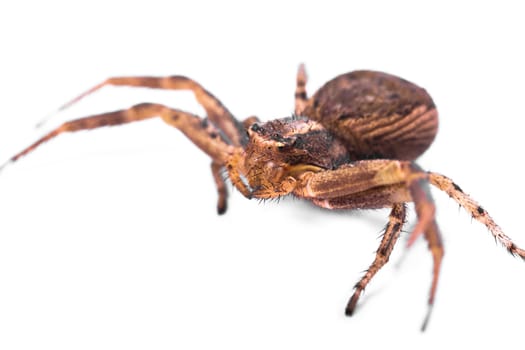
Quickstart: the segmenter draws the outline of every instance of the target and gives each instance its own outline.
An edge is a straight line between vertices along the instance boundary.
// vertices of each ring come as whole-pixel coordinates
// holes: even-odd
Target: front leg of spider
[[[246,142],[245,126],[257,121],[257,117],[251,117],[242,122],[238,121],[220,101],[197,82],[184,76],[153,77],[149,76],[139,77],[115,77],[107,79],[74,98],[60,107],[56,112],[63,111],[106,86],[124,86],[171,90],[190,90],[207,113],[207,118],[203,119],[184,111],[174,109],[158,104],[144,103],[133,106],[127,109],[90,116],[68,121],[51,131],[17,154],[11,157],[0,169],[26,155],[44,143],[63,133],[95,129],[108,126],[117,126],[152,118],[159,117],[168,124],[179,129],[202,150],[212,158],[211,171],[217,187],[218,198],[217,209],[218,214],[224,214],[227,208],[228,191],[222,174],[228,159],[233,154],[240,154],[240,150]],[[37,123],[41,126],[48,121],[49,117]]]

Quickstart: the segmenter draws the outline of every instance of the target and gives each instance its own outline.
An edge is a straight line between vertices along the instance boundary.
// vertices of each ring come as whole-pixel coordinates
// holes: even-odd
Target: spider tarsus
[[[427,314],[426,314],[421,327],[421,332],[424,332],[426,329],[428,325],[433,308],[433,303],[429,303],[428,306]]]
[[[350,317],[353,315],[354,309],[350,308],[347,307],[345,310],[345,316]]]
[[[358,295],[357,290],[352,296],[349,301],[345,310],[345,314],[346,316],[351,317],[354,313],[357,303],[358,299]]]
[[[217,207],[217,211],[218,215],[222,215],[225,214],[225,213],[227,209],[227,205],[225,204],[223,205],[218,205]]]

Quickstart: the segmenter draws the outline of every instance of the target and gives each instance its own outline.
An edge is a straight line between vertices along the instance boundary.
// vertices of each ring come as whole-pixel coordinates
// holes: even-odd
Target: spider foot
[[[362,291],[361,289],[356,289],[354,293],[350,299],[345,310],[345,315],[349,317],[353,315],[360,295]]]
[[[220,200],[223,198],[219,198],[219,200],[217,206],[217,211],[218,215],[222,215],[226,212],[227,208],[227,201],[225,200]]]
[[[429,303],[427,312],[423,321],[421,328],[421,332],[424,332],[426,329],[428,325],[433,308],[433,303]]]

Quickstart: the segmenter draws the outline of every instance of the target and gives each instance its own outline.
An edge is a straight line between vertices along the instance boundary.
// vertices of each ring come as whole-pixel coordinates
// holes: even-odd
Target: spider
[[[472,199],[452,180],[439,174],[422,170],[414,161],[432,144],[438,128],[438,115],[434,102],[424,89],[399,77],[377,71],[355,71],[341,75],[329,81],[308,99],[306,88],[307,78],[304,65],[300,64],[297,74],[295,97],[295,111],[293,116],[261,123],[255,116],[242,121],[237,120],[219,100],[194,80],[183,76],[155,77],[116,77],[107,79],[60,107],[58,111],[64,110],[88,95],[107,85],[143,87],[176,90],[190,90],[206,112],[207,117],[203,119],[188,112],[153,103],[141,103],[126,109],[90,116],[66,122],[48,133],[28,147],[9,159],[6,165],[29,153],[43,143],[63,133],[124,124],[159,117],[168,124],[178,129],[211,158],[211,170],[218,192],[217,212],[222,215],[226,211],[228,194],[223,171],[236,189],[249,199],[256,198],[265,199],[291,195],[308,200],[320,207],[328,209],[362,209],[391,208],[388,221],[373,261],[357,284],[345,310],[346,315],[352,315],[363,291],[374,276],[387,262],[405,224],[406,203],[414,202],[417,221],[407,241],[409,247],[421,234],[426,240],[433,259],[433,273],[428,301],[428,308],[422,327],[426,327],[434,303],[444,250],[440,233],[435,218],[435,207],[428,187],[432,185],[445,192],[470,213],[472,217],[486,226],[497,242],[501,243],[510,253],[525,259],[525,250],[518,248],[493,220],[484,208]]]

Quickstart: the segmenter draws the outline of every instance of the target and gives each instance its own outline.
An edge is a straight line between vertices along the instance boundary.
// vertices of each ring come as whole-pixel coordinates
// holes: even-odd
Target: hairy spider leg
[[[429,189],[429,174],[425,172],[415,163],[408,161],[402,161],[378,159],[355,162],[351,165],[332,170],[309,175],[300,189],[296,190],[296,194],[309,198],[317,205],[330,209],[368,209],[389,207],[393,208],[386,234],[378,250],[375,260],[365,275],[358,283],[354,294],[349,301],[346,311],[347,316],[352,314],[362,291],[381,267],[387,262],[390,253],[384,255],[380,254],[388,243],[394,245],[399,233],[389,232],[389,226],[402,221],[397,205],[404,203],[414,201],[418,220],[411,236],[423,234],[428,243],[433,259],[433,273],[428,304],[428,310],[422,326],[423,331],[429,320],[437,289],[441,264],[444,252],[441,236],[435,220],[435,207]],[[393,228],[401,230],[399,226]]]
[[[296,81],[295,100],[295,115],[302,115],[308,101],[308,98],[306,89],[307,77],[306,70],[304,64],[300,64],[298,69]]]
[[[355,290],[347,305],[345,312],[346,316],[352,316],[360,296],[363,291],[373,277],[388,261],[395,244],[400,234],[405,221],[406,213],[406,209],[404,203],[394,203],[389,217],[389,221],[385,228],[382,240],[376,252],[376,256],[373,262],[368,269],[365,274],[355,286]]]
[[[170,108],[160,104],[150,103],[141,103],[126,109],[85,117],[66,122],[51,131],[28,147],[12,157],[9,161],[14,162],[36,149],[37,147],[62,133],[93,129],[106,126],[115,126],[148,119],[159,117],[168,124],[177,128],[181,131],[202,150],[210,156],[215,162],[224,164],[234,147],[226,143],[221,137],[220,130],[216,128],[213,124],[207,122],[199,117],[184,111]]]
[[[205,110],[208,118],[215,126],[219,128],[227,142],[237,147],[242,146],[247,142],[247,137],[244,131],[246,127],[257,121],[257,118],[253,116],[240,123],[216,97],[195,81],[184,76],[153,77],[143,76],[137,77],[112,77],[94,86],[66,103],[57,109],[53,115],[70,107],[82,99],[106,86],[121,86],[138,87],[173,90],[188,90],[192,91],[197,101]],[[225,213],[227,207],[227,203],[228,192],[225,180],[221,175],[223,169],[216,164],[212,166],[212,174],[216,184],[219,196],[217,206],[217,210],[219,214]],[[41,126],[48,120],[50,116],[38,123],[37,127]],[[4,163],[0,170],[6,165]]]
[[[111,77],[96,85],[59,107],[55,113],[62,111],[70,107],[85,97],[93,93],[106,86],[121,86],[151,88],[170,90],[190,90],[194,95],[199,104],[204,108],[210,121],[216,125],[227,137],[232,145],[240,146],[246,141],[243,126],[216,97],[195,81],[185,76],[169,76],[163,77],[141,76],[134,77]],[[45,123],[46,119],[37,124],[40,126]]]
[[[485,209],[475,201],[468,195],[456,184],[449,178],[440,174],[429,172],[428,174],[429,182],[436,187],[446,193],[458,203],[462,207],[466,209],[472,216],[472,217],[486,226],[496,241],[503,245],[511,255],[518,256],[525,260],[525,250],[519,247],[513,242],[511,238],[504,234],[500,227],[495,222]]]
[[[236,148],[224,141],[218,128],[199,117],[183,111],[167,107],[163,105],[150,103],[141,103],[127,109],[90,116],[66,122],[50,132],[10,159],[11,163],[31,152],[39,146],[62,133],[93,129],[106,126],[113,126],[159,117],[165,122],[183,132],[191,141],[212,158],[212,172],[216,182],[219,195],[218,212],[223,213],[226,209],[226,188],[224,182],[219,172]]]
[[[424,178],[417,177],[408,187],[405,183],[401,183],[375,187],[354,194],[350,194],[337,198],[313,200],[314,204],[330,209],[371,209],[387,207],[394,205],[390,217],[389,223],[386,230],[392,225],[402,221],[393,219],[392,215],[400,212],[395,210],[397,204],[414,201],[418,217],[418,222],[415,229],[421,228],[433,258],[433,274],[429,296],[427,312],[421,330],[425,329],[428,323],[435,300],[442,258],[444,252],[441,237],[436,222],[432,216],[435,210],[432,199],[428,190],[428,184]],[[349,316],[353,315],[359,296],[377,272],[388,262],[389,252],[387,256],[380,255],[385,243],[385,235],[376,254],[376,258],[365,275],[355,286],[356,290],[350,299],[345,312]],[[391,242],[393,248],[397,240],[397,235]],[[422,177],[425,173],[415,173]]]

